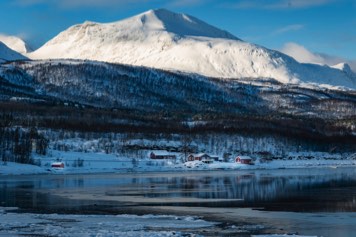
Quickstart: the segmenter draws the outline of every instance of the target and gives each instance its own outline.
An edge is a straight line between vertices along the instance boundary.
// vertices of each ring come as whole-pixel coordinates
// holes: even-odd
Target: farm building
[[[56,169],[64,169],[64,167],[65,167],[63,162],[55,162],[51,163],[51,168]]]
[[[187,157],[187,161],[202,161],[204,163],[213,163],[214,159],[209,156],[208,154],[204,153],[200,153],[198,154],[191,154]]]
[[[213,160],[215,161],[213,162],[222,162],[223,160],[223,159],[216,155],[212,155],[209,157]]]
[[[252,158],[251,158],[248,156],[238,156],[235,158],[235,162],[237,163],[251,165],[253,164]]]
[[[149,156],[150,156],[151,159],[176,159],[176,155],[171,154],[166,151],[152,151]]]

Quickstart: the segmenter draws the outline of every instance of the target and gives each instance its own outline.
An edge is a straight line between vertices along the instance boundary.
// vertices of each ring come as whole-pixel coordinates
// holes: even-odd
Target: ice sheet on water
[[[270,235],[252,235],[252,237],[318,237],[316,236],[308,236],[296,235],[292,234],[294,235],[286,234],[274,234]]]
[[[80,236],[134,236],[182,236],[187,234],[184,229],[188,228],[192,229],[213,227],[215,223],[205,221],[196,217],[182,216],[184,217],[163,215],[145,215],[141,216],[133,215],[73,215],[51,214],[14,213],[8,212],[10,209],[0,207],[0,235],[4,235],[19,236],[24,235],[69,236],[73,237]]]

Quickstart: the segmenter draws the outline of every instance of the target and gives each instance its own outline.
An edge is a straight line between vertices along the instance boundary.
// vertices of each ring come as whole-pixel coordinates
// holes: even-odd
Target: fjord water
[[[278,220],[289,220],[290,225],[284,225],[284,229],[289,231],[299,229],[300,233],[315,234],[319,233],[326,236],[342,232],[343,236],[353,236],[356,232],[355,225],[356,199],[356,168],[312,168],[307,169],[281,169],[277,170],[229,171],[199,172],[106,174],[58,175],[0,176],[0,206],[18,207],[27,211],[41,212],[80,213],[103,213],[107,212],[122,214],[126,212],[135,213],[148,213],[152,211],[163,214],[180,213],[204,216],[213,212],[215,221],[219,221],[219,212],[222,221],[229,221],[238,223],[240,218],[246,221],[253,217],[256,225],[263,220],[264,225],[273,225],[278,229]],[[307,226],[303,226],[305,218],[310,220]],[[327,226],[332,223],[332,227],[327,230],[323,226]],[[231,214],[225,215],[226,209]],[[329,220],[334,217],[340,220]]]

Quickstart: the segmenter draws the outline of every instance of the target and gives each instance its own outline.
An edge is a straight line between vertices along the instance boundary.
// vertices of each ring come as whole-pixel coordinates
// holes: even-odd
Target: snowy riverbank
[[[256,159],[255,165],[246,165],[233,162],[215,162],[211,164],[206,164],[199,161],[188,162],[184,163],[170,160],[153,160],[148,158],[136,159],[124,157],[120,157],[113,154],[95,153],[69,152],[51,151],[49,156],[40,157],[35,155],[34,159],[40,164],[36,165],[21,164],[10,162],[0,164],[0,175],[42,174],[69,174],[92,173],[114,173],[137,172],[143,172],[186,171],[215,170],[266,169],[308,168],[323,167],[327,167],[334,168],[350,166],[356,166],[356,160],[341,156],[340,154],[334,155],[327,153],[291,153],[285,159],[271,160],[267,161],[263,159]],[[65,169],[55,169],[51,168],[51,163],[58,161],[63,162]]]

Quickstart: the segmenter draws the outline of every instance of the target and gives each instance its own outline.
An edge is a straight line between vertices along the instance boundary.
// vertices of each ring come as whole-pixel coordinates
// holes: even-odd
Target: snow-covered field
[[[190,236],[189,232],[184,231],[193,229],[214,227],[215,223],[205,221],[195,217],[184,217],[160,215],[145,215],[141,216],[133,215],[71,215],[49,214],[17,213],[9,212],[12,208],[8,208],[0,207],[0,236],[60,236],[64,237],[101,236],[99,237],[112,236],[121,236],[125,237],[134,236]]]
[[[139,159],[118,156],[114,154],[74,152],[72,151],[67,152],[51,150],[49,156],[42,156],[34,155],[34,159],[38,162],[40,166],[35,165],[21,164],[10,162],[0,164],[0,175],[40,174],[59,174],[94,173],[114,173],[137,172],[190,171],[201,171],[214,170],[263,169],[305,168],[326,167],[335,168],[349,166],[356,166],[356,159],[348,159],[339,155],[333,155],[326,153],[293,153],[289,154],[287,159],[265,161],[261,159],[257,159],[254,165],[246,165],[237,163],[232,161],[228,162],[215,162],[211,164],[206,164],[200,161],[187,162],[183,163],[179,161],[169,160],[153,160],[146,157]],[[64,163],[64,169],[57,169],[51,168],[51,164],[59,161]],[[313,156],[313,159],[306,159],[306,157]]]

